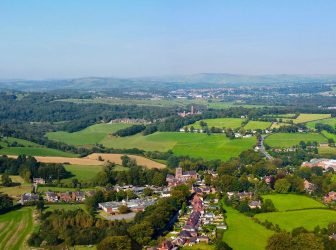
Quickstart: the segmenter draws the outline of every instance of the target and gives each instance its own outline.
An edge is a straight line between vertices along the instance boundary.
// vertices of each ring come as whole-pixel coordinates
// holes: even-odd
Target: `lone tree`
[[[128,213],[130,211],[128,207],[124,205],[122,205],[118,207],[118,209],[119,213],[124,214]]]

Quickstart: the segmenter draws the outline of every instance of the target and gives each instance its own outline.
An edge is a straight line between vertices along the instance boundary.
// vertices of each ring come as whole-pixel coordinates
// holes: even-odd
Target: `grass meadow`
[[[24,243],[28,236],[33,230],[33,222],[32,213],[33,209],[30,207],[23,207],[23,208],[16,210],[0,215],[0,249],[13,250],[18,250],[25,249]]]
[[[26,183],[20,176],[12,175],[9,177],[12,179],[13,183],[17,183],[21,184],[17,186],[12,186],[8,187],[0,186],[0,193],[4,193],[7,194],[12,197],[19,198],[22,194],[27,193],[32,191],[32,187],[31,183]]]
[[[308,122],[306,125],[307,127],[311,129],[315,129],[315,124],[318,123],[326,124],[331,126],[334,127],[336,126],[336,118],[328,118],[330,119],[325,119],[316,121]]]
[[[233,129],[240,128],[242,123],[245,119],[237,118],[218,118],[214,119],[205,119],[201,121],[206,122],[209,128],[213,127],[220,128],[231,128]],[[197,122],[188,126],[189,128],[192,126],[194,126],[194,128],[199,129],[201,128],[200,123],[200,121],[197,121]]]
[[[131,124],[116,123],[114,124],[96,124],[88,127],[80,131],[72,133],[64,132],[65,131],[51,132],[46,134],[47,138],[52,140],[57,141],[63,142],[70,145],[91,145],[99,143],[108,135],[117,131],[124,128],[131,126]]]
[[[329,118],[332,116],[329,114],[300,114],[297,118],[292,121],[297,124],[300,123],[304,123],[312,121],[320,120]]]
[[[245,250],[262,250],[266,248],[268,238],[275,233],[267,229],[263,226],[256,223],[249,217],[228,206],[223,206],[226,211],[226,221],[228,228],[224,233],[223,239],[228,245],[234,249]]]
[[[272,124],[271,122],[257,121],[249,121],[244,127],[245,130],[254,130],[259,129],[263,130],[269,128]]]
[[[291,147],[299,144],[301,140],[306,142],[309,141],[313,142],[314,141],[319,142],[317,143],[327,142],[327,139],[320,134],[316,133],[277,133],[269,136],[265,139],[265,143],[271,147],[278,148],[282,148]]]
[[[255,215],[255,217],[262,221],[268,220],[274,224],[278,224],[281,229],[288,231],[292,231],[293,229],[301,226],[311,231],[317,226],[320,226],[321,228],[326,227],[331,222],[336,222],[336,211],[328,209],[303,209],[305,210],[287,211],[281,212],[263,213]]]
[[[128,137],[117,137],[119,138],[112,137],[104,140],[103,143],[106,147],[119,148],[132,148],[136,147],[148,151],[166,151],[170,149],[177,155],[188,155],[196,158],[201,157],[208,160],[217,159],[226,160],[239,155],[243,151],[251,148],[255,145],[256,141],[255,137],[240,139],[230,140],[223,134],[215,134],[209,135],[198,133],[165,132],[158,132],[147,136],[143,136],[139,134]]]
[[[282,211],[294,210],[312,208],[326,208],[325,205],[313,199],[303,195],[291,194],[271,194],[269,195],[263,195],[262,198],[264,199],[268,199],[272,200],[273,203],[276,208],[279,212]]]

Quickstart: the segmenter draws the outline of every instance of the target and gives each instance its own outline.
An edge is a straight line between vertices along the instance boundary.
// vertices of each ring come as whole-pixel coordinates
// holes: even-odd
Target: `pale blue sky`
[[[119,77],[201,73],[206,72],[253,74],[301,73],[306,74],[336,74],[336,1],[332,0],[217,0],[105,0],[0,0],[0,78],[53,78],[95,76],[115,76]]]

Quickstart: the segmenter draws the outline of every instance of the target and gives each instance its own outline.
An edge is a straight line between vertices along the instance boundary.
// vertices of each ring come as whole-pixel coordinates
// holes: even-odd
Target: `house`
[[[261,201],[257,200],[259,201],[253,201],[249,202],[248,206],[252,209],[261,208]]]
[[[304,180],[304,190],[309,193],[310,193],[314,192],[316,188],[314,184],[306,180]]]
[[[85,199],[85,193],[81,191],[75,191],[77,192],[72,192],[72,200],[76,202],[83,202]]]
[[[329,169],[334,169],[332,170],[336,171],[336,160],[334,159],[312,159],[308,162],[303,162],[301,166],[304,167],[308,167],[310,168],[315,167],[319,167],[323,168],[326,172]]]
[[[196,171],[188,171],[184,172],[183,173],[182,168],[178,167],[175,172],[175,176],[174,176],[170,174],[167,175],[166,180],[168,184],[169,187],[175,186],[186,183],[187,181],[192,180],[196,180],[198,177],[198,175]]]
[[[328,193],[324,198],[324,202],[329,203],[335,201],[336,201],[336,192],[332,191]]]
[[[36,194],[28,193],[26,193],[22,195],[20,201],[21,204],[23,205],[27,203],[36,202],[39,200],[39,196]]]
[[[33,178],[33,184],[37,185],[40,184],[45,184],[46,183],[44,179],[42,178]]]
[[[45,199],[49,202],[58,202],[59,200],[59,199],[58,195],[54,192],[46,192],[45,195]]]

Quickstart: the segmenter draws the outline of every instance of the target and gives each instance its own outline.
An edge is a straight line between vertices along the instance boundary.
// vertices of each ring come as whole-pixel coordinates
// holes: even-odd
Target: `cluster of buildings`
[[[179,185],[184,184],[190,180],[194,180],[194,181],[198,179],[198,175],[196,171],[189,171],[183,172],[182,168],[181,167],[177,167],[179,168],[176,168],[175,176],[170,174],[167,175],[166,179],[169,188],[172,187]]]
[[[324,169],[326,172],[329,169],[334,169],[332,170],[336,171],[336,160],[332,159],[325,159],[321,158],[323,159],[312,159],[308,162],[303,162],[301,166],[306,167],[310,167],[308,168],[315,167],[320,167]]]
[[[184,117],[194,115],[201,114],[203,113],[198,110],[197,111],[193,105],[192,104],[190,111],[191,112],[188,112],[184,111],[177,114],[181,117]]]
[[[109,124],[117,123],[132,124],[149,124],[150,122],[144,119],[137,119],[125,118],[121,118],[119,119],[114,119],[109,122]]]
[[[261,208],[261,206],[262,204],[260,200],[253,199],[254,194],[251,192],[247,192],[243,191],[245,192],[227,192],[227,195],[228,199],[232,199],[232,198],[236,197],[241,201],[248,200],[248,206],[252,209]]]
[[[325,197],[324,195],[324,202],[327,203],[335,202],[336,200],[336,192],[334,191],[329,192]]]
[[[115,214],[119,212],[119,207],[124,206],[126,206],[130,211],[135,212],[144,211],[145,208],[149,206],[154,204],[157,200],[155,198],[149,199],[144,199],[136,198],[138,199],[134,199],[127,201],[124,200],[120,202],[114,201],[107,202],[101,203],[98,204],[99,208],[106,212],[107,213],[111,214]]]
[[[88,191],[84,192],[80,191],[76,191],[58,192],[60,193],[53,192],[47,191],[49,192],[45,192],[44,199],[46,201],[52,203],[62,202],[66,203],[70,203],[74,202],[79,203],[84,202],[85,198],[91,196],[96,192],[92,191]],[[21,196],[20,202],[22,205],[35,202],[39,200],[39,196],[38,194],[30,193],[26,193]]]

